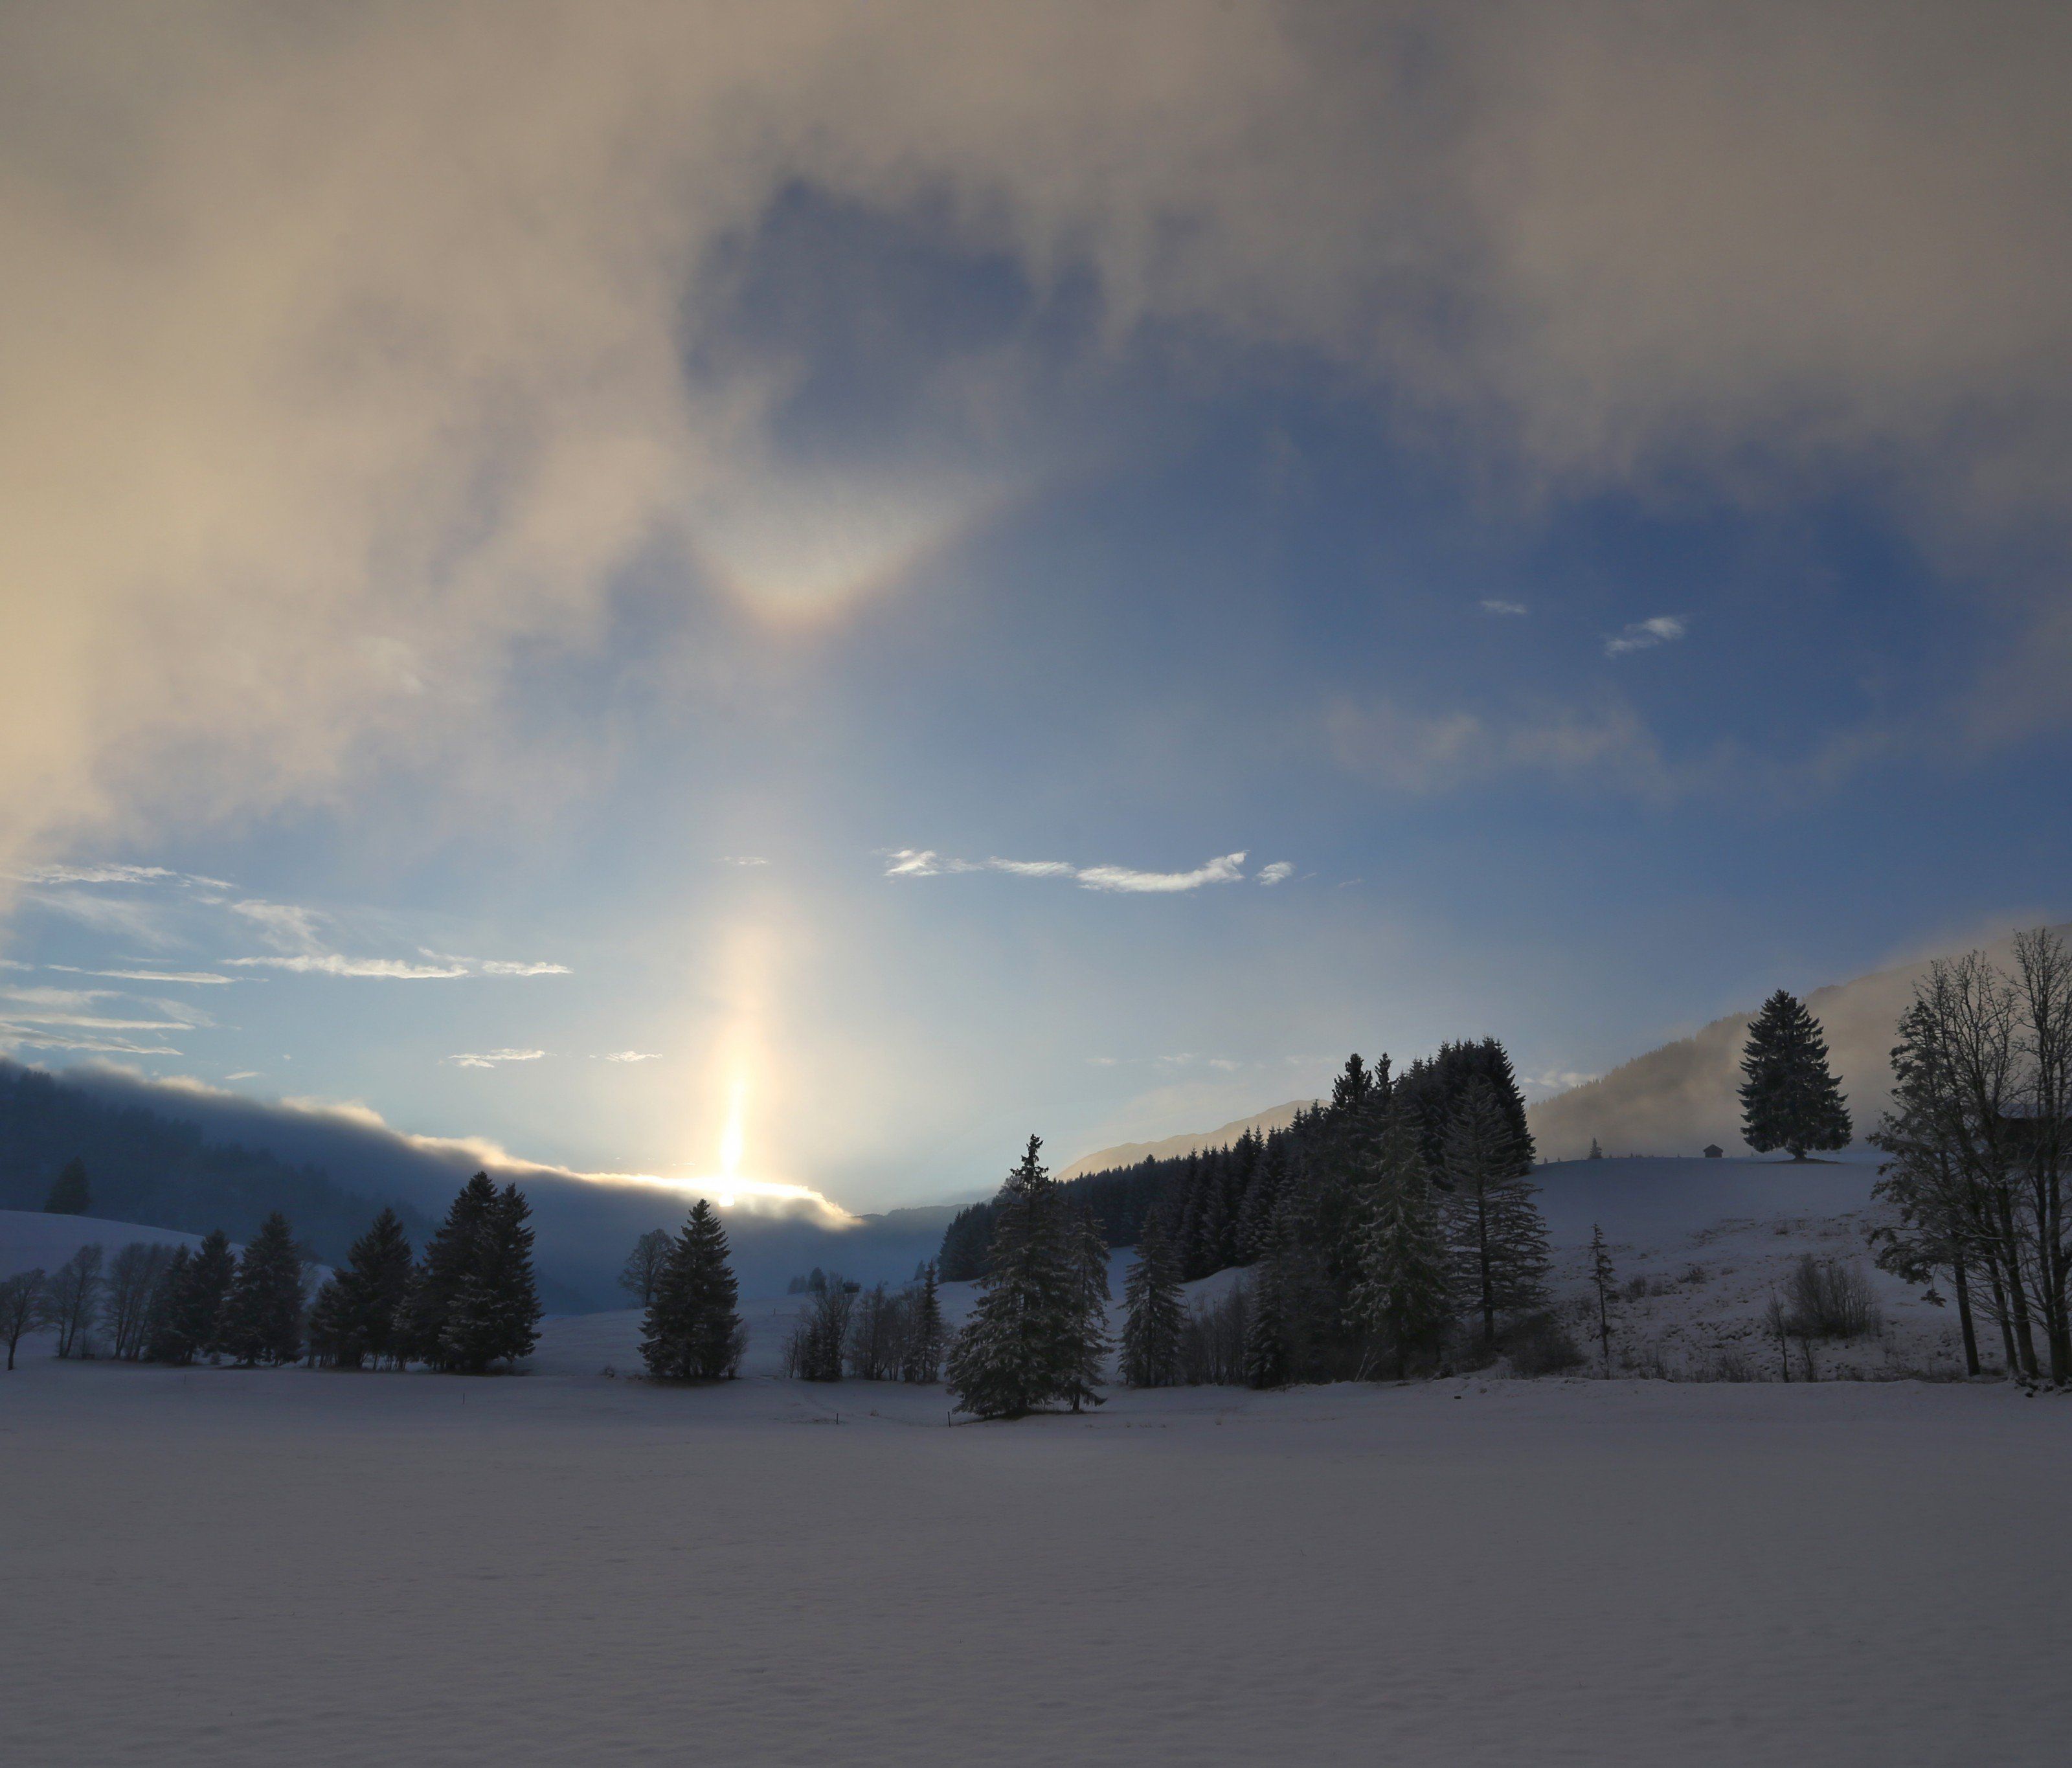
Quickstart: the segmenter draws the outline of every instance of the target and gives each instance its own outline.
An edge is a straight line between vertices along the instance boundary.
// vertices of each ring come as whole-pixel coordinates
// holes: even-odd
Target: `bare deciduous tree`
[[[36,1326],[41,1317],[41,1303],[45,1280],[43,1270],[39,1268],[16,1274],[0,1282],[0,1337],[6,1342],[8,1371],[14,1368],[16,1349],[21,1338]]]
[[[81,1247],[47,1279],[43,1288],[39,1318],[58,1334],[57,1355],[63,1359],[89,1353],[102,1285],[103,1248],[96,1244]]]

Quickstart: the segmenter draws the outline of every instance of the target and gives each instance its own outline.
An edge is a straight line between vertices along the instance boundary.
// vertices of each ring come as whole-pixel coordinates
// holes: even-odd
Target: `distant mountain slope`
[[[147,1224],[37,1211],[0,1209],[0,1278],[35,1268],[53,1271],[84,1246],[97,1244],[110,1256],[125,1245],[138,1242],[195,1248],[200,1244],[200,1236]]]
[[[1533,1105],[1527,1116],[1543,1162],[1585,1155],[1595,1137],[1608,1153],[1694,1154],[1709,1141],[1734,1153],[1741,1150],[1739,1064],[1752,1009],[1712,1022],[1693,1036],[1660,1046],[1593,1081]],[[1931,960],[1923,960],[1815,990],[1806,997],[1808,1009],[1821,1022],[1859,1137],[1868,1133],[1890,1100],[1889,1054],[1899,1018]],[[2010,960],[2011,936],[1988,948],[1989,955],[2004,965]],[[2070,924],[2055,930],[2072,936]]]
[[[1227,1146],[1238,1140],[1248,1129],[1257,1129],[1261,1134],[1287,1125],[1300,1111],[1316,1102],[1311,1099],[1290,1101],[1206,1133],[1174,1135],[1157,1141],[1116,1145],[1096,1151],[1077,1160],[1054,1176],[1062,1181],[1092,1172],[1135,1165],[1147,1158],[1169,1158]]]

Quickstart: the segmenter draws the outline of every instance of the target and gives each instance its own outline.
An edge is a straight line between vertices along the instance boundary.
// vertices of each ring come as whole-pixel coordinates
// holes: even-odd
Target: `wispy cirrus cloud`
[[[1512,600],[1500,598],[1483,598],[1478,605],[1484,612],[1493,615],[1507,617],[1522,617],[1529,615],[1529,607],[1525,604]]]
[[[1605,651],[1606,656],[1617,656],[1680,639],[1686,635],[1686,623],[1680,616],[1659,615],[1626,625],[1619,633],[1605,637]]]
[[[628,1049],[623,1051],[602,1054],[598,1059],[616,1063],[639,1063],[660,1059],[661,1053]]]
[[[1068,861],[1013,860],[995,857],[975,861],[944,856],[934,850],[906,849],[886,851],[886,877],[923,878],[952,874],[997,873],[1026,878],[1071,879],[1087,890],[1120,894],[1178,894],[1244,878],[1246,853],[1240,851],[1211,859],[1187,871],[1157,872],[1110,865],[1082,866]],[[1293,872],[1289,862],[1277,862],[1260,873],[1260,882],[1276,883]]]
[[[548,1053],[540,1049],[505,1048],[486,1051],[457,1054],[447,1058],[447,1061],[458,1067],[479,1069],[491,1069],[507,1064],[532,1062],[544,1059]]]
[[[91,977],[166,984],[198,985],[229,985],[242,980],[215,972],[134,969],[91,969],[73,965],[52,964],[45,967],[49,972],[84,975]]]

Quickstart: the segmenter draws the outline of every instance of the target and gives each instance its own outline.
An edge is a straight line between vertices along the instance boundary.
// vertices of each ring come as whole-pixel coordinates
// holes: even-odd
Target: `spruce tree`
[[[923,1266],[919,1287],[911,1297],[912,1314],[900,1379],[909,1383],[931,1384],[939,1379],[946,1342],[946,1332],[938,1293],[936,1266],[931,1261]]]
[[[738,1366],[742,1327],[735,1307],[738,1289],[729,1262],[729,1246],[722,1219],[710,1202],[701,1197],[693,1205],[681,1231],[672,1243],[656,1280],[654,1295],[644,1314],[641,1352],[650,1373],[661,1379],[716,1380],[730,1376]]]
[[[470,1374],[483,1374],[493,1361],[516,1362],[529,1355],[536,1342],[541,1312],[532,1262],[534,1234],[529,1225],[529,1205],[514,1182],[494,1194],[473,1231],[462,1280],[455,1290],[439,1339],[442,1366]]]
[[[1009,1174],[993,1207],[994,1224],[980,1294],[970,1321],[958,1336],[949,1358],[950,1388],[963,1408],[981,1417],[1015,1417],[1066,1393],[1073,1378],[1075,1281],[1058,1190],[1038,1158],[1042,1139],[1031,1136],[1022,1163]]]
[[[350,1332],[350,1347],[355,1367],[361,1358],[371,1359],[377,1367],[387,1361],[400,1366],[405,1355],[398,1335],[398,1315],[409,1293],[413,1264],[413,1252],[401,1222],[393,1209],[384,1207],[366,1231],[350,1248],[347,1269],[341,1276]]]
[[[335,1273],[321,1285],[308,1310],[306,1330],[309,1353],[315,1362],[325,1367],[357,1369],[362,1366],[366,1352],[358,1339],[347,1286],[342,1273]]]
[[[1744,1138],[1758,1153],[1786,1148],[1794,1161],[1804,1161],[1809,1150],[1840,1149],[1850,1141],[1853,1132],[1845,1103],[1829,1066],[1827,1049],[1820,1026],[1797,998],[1780,989],[1768,1000],[1752,1022],[1741,1067],[1745,1078],[1739,1092],[1744,1106]]]
[[[1546,1228],[1533,1199],[1536,1190],[1519,1174],[1514,1130],[1490,1083],[1478,1075],[1465,1088],[1445,1138],[1444,1171],[1449,1186],[1446,1213],[1464,1300],[1481,1315],[1484,1341],[1494,1341],[1498,1315],[1534,1307],[1544,1299],[1548,1252]]]
[[[192,1256],[183,1260],[178,1255],[164,1284],[160,1312],[150,1336],[147,1355],[154,1360],[182,1365],[217,1350],[217,1330],[236,1268],[236,1260],[226,1234],[219,1228],[208,1234]]]
[[[302,1258],[286,1215],[276,1211],[268,1215],[240,1257],[224,1310],[220,1338],[223,1349],[241,1365],[293,1363],[301,1355],[303,1323]]]
[[[498,1192],[485,1172],[479,1172],[467,1182],[451,1204],[443,1223],[427,1244],[398,1313],[397,1338],[401,1358],[420,1359],[437,1367],[449,1367],[445,1341],[452,1309],[474,1259],[476,1235],[495,1206]]]
[[[87,1171],[82,1161],[76,1157],[67,1162],[51,1185],[43,1207],[46,1213],[84,1215],[92,1214],[92,1204]]]
[[[1393,1353],[1398,1379],[1406,1379],[1411,1355],[1437,1342],[1452,1316],[1449,1261],[1439,1207],[1427,1174],[1417,1133],[1408,1112],[1391,1112],[1372,1155],[1367,1172],[1366,1204],[1355,1250],[1359,1273],[1350,1301],[1352,1317],[1373,1342],[1388,1347]]]
[[[1124,1297],[1126,1316],[1121,1341],[1120,1375],[1124,1384],[1138,1388],[1174,1385],[1179,1379],[1179,1344],[1183,1319],[1178,1277],[1168,1244],[1154,1217],[1147,1222],[1138,1239],[1136,1259],[1126,1279]]]
[[[1110,1347],[1106,1328],[1106,1312],[1110,1297],[1109,1250],[1093,1211],[1080,1207],[1067,1223],[1072,1282],[1066,1320],[1067,1375],[1065,1389],[1075,1413],[1081,1410],[1083,1403],[1104,1404],[1095,1387],[1105,1379],[1105,1362]]]

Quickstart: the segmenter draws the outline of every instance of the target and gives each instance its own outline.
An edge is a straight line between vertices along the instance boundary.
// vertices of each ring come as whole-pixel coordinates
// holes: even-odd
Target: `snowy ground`
[[[2062,1524],[2072,1404],[1992,1384],[1457,1379],[1411,1386],[1118,1394],[1094,1414],[949,1428],[941,1390],[774,1379],[795,1300],[750,1301],[748,1378],[722,1389],[667,1389],[635,1379],[636,1319],[627,1313],[551,1319],[530,1375],[498,1379],[59,1363],[32,1339],[21,1371],[0,1379],[0,1581],[14,1624],[0,1681],[0,1760],[53,1768],[89,1764],[1071,1763],[2041,1765],[2064,1761],[2072,1697],[2058,1661],[2072,1542]],[[1670,1275],[1696,1252],[1708,1274],[1626,1306],[1632,1343],[1673,1337],[1692,1358],[1766,1292],[1766,1267],[1828,1236],[1845,1249],[1867,1172],[1832,1168],[1782,1195],[1721,1226],[1713,1187],[1742,1177],[1610,1163],[1542,1175],[1559,1239],[1635,1190],[1615,1230],[1622,1272]]]

